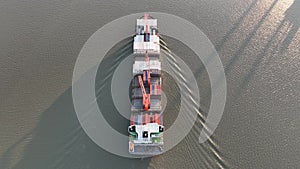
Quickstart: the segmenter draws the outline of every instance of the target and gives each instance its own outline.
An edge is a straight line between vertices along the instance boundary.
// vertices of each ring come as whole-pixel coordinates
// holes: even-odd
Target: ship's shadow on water
[[[108,169],[115,169],[134,168],[141,169],[148,168],[150,159],[149,158],[137,159],[124,158],[110,153],[101,148],[91,140],[82,128],[78,120],[74,109],[72,97],[72,88],[70,87],[41,115],[39,123],[34,130],[18,142],[23,142],[30,138],[31,140],[25,148],[22,158],[12,169],[50,169],[54,168],[59,169]],[[132,41],[124,40],[123,50],[118,52],[112,53],[113,57],[104,58],[103,62],[109,62],[114,61],[112,66],[115,66],[121,62],[124,57],[132,51]],[[110,124],[113,126],[118,128],[122,132],[126,132],[129,121],[119,115],[121,117],[113,117],[107,113],[103,115],[109,123],[119,122],[118,125]],[[12,147],[10,147],[6,153],[8,157],[10,153],[18,144],[17,143]],[[101,85],[101,79],[96,78],[96,94],[98,97],[97,90],[99,80]],[[106,70],[107,75],[114,71],[114,67]],[[102,101],[97,100],[99,104]],[[3,166],[8,168],[8,165]],[[124,54],[120,54],[121,51]],[[115,116],[118,113],[114,113]]]

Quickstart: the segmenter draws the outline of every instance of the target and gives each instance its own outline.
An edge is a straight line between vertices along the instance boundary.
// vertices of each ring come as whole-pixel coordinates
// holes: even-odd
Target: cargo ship
[[[133,48],[134,61],[133,66],[133,79],[131,85],[131,109],[130,124],[128,128],[129,136],[129,153],[131,154],[144,156],[157,155],[163,153],[163,135],[164,129],[163,122],[161,98],[162,90],[161,65],[160,52],[160,38],[157,26],[157,20],[146,14],[136,21],[136,33],[134,37]]]

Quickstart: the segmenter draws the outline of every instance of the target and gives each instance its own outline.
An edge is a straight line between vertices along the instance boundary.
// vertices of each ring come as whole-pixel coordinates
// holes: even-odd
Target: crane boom
[[[145,110],[148,110],[150,106],[150,94],[147,94],[145,89],[141,75],[139,75],[138,78],[139,84],[141,88],[143,96],[143,105]]]

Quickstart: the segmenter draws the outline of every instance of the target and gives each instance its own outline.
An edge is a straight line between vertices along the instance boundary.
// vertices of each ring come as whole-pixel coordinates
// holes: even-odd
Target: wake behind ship
[[[129,153],[137,155],[155,155],[163,153],[163,134],[164,128],[163,123],[161,99],[162,88],[160,50],[159,37],[157,25],[157,20],[145,14],[143,18],[137,19],[136,26],[136,34],[134,38],[133,50],[134,54],[133,72],[134,77],[131,86],[132,90],[131,101],[132,102],[130,124],[128,128],[129,136]]]

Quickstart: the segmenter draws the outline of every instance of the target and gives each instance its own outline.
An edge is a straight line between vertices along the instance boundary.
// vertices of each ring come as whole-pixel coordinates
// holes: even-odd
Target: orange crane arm
[[[139,75],[138,78],[139,84],[142,90],[142,94],[145,95],[147,94],[144,87],[142,77],[141,79],[141,75]]]
[[[139,84],[141,88],[143,96],[143,105],[145,110],[148,110],[149,108],[150,102],[149,95],[147,94],[143,84],[143,81],[141,75],[139,75],[138,78]]]

